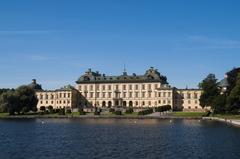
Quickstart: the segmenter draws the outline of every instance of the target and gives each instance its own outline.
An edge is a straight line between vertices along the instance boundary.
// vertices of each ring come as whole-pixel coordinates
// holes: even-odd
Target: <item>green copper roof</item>
[[[80,83],[116,83],[139,82],[160,82],[163,84],[168,84],[166,76],[162,76],[158,71],[158,70],[152,67],[146,71],[144,75],[137,75],[133,73],[132,75],[127,75],[127,72],[123,71],[125,72],[121,75],[117,76],[106,76],[105,74],[101,74],[98,72],[94,72],[89,69],[89,70],[85,72],[85,74],[80,77],[80,78],[75,82],[79,84]]]

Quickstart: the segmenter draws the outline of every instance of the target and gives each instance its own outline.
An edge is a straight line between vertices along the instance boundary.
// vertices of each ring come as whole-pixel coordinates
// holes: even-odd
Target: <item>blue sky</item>
[[[225,72],[239,66],[240,62],[240,1],[222,0],[203,0],[199,1],[187,0],[103,0],[43,0],[39,1],[25,0],[1,0],[0,6],[0,87],[16,87],[22,84],[29,84],[32,78],[36,78],[42,85],[44,89],[55,89],[67,84],[74,85],[77,78],[89,68],[108,74],[115,75],[122,74],[124,63],[129,74],[133,73],[142,74],[151,66],[157,68],[162,74],[167,76],[170,84],[179,88],[192,87],[197,87],[198,83],[209,73],[215,73],[218,79],[222,78]]]

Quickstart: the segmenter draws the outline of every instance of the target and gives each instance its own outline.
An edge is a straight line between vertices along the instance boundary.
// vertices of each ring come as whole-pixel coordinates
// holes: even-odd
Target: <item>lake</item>
[[[240,158],[240,128],[231,126],[226,124],[214,121],[193,120],[181,119],[170,120],[164,119],[4,119],[0,121],[0,159],[68,159],[109,158],[124,159],[133,158],[142,159],[140,158],[154,159],[158,158],[165,159],[178,159],[176,158],[192,159],[196,158],[203,159],[211,158],[222,159],[226,158],[233,159]]]

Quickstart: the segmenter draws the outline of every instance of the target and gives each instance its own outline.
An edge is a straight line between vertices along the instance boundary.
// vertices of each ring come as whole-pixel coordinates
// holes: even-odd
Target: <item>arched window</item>
[[[108,107],[111,107],[112,106],[112,102],[110,100],[108,103]]]
[[[132,107],[133,106],[133,102],[131,101],[129,101],[129,107]]]
[[[125,101],[123,101],[123,106],[126,107],[127,106],[127,102]]]
[[[106,102],[104,100],[102,103],[102,107],[105,107],[106,106]]]

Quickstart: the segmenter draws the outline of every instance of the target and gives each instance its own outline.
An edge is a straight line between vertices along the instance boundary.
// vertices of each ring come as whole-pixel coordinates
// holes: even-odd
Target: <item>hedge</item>
[[[153,109],[151,108],[144,110],[138,112],[138,115],[143,115],[152,114],[153,113]]]
[[[155,112],[162,112],[166,111],[171,110],[171,106],[169,105],[163,105],[165,106],[160,106],[155,108]]]

